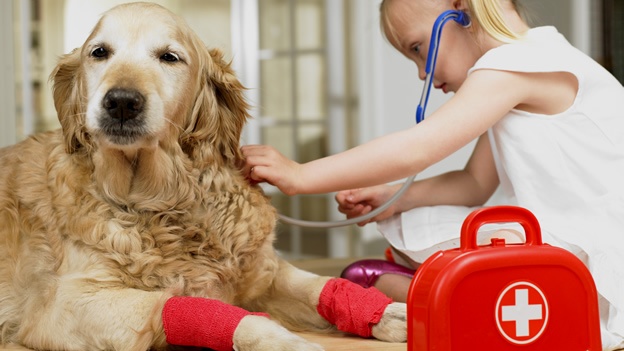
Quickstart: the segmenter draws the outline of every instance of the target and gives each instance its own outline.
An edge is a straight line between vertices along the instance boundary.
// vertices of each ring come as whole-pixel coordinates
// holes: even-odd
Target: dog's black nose
[[[144,96],[135,90],[123,89],[111,89],[106,94],[102,103],[103,108],[105,109],[112,118],[122,120],[128,120],[137,117],[143,110],[145,100]]]

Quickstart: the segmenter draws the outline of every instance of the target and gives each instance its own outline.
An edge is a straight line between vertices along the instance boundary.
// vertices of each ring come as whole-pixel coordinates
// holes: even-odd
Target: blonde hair
[[[522,36],[511,29],[505,21],[501,7],[500,0],[467,0],[469,15],[473,24],[477,22],[477,27],[485,32],[497,40],[507,43],[520,39]],[[391,22],[388,8],[391,0],[383,0],[380,6],[380,13],[382,30],[390,41],[397,38],[397,34],[395,29]],[[524,18],[524,14],[518,0],[509,0],[514,9]]]
[[[468,3],[471,20],[479,24],[480,28],[495,39],[504,42],[511,42],[520,39],[521,37],[518,33],[514,32],[505,22],[500,6],[500,0],[469,0]],[[518,9],[517,0],[510,0],[516,12]]]

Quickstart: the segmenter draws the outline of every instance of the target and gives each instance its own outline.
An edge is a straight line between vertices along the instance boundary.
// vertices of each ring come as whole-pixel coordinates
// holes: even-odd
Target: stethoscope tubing
[[[413,175],[406,179],[406,180],[402,187],[387,201],[383,205],[364,215],[348,219],[335,221],[310,221],[292,218],[282,214],[278,214],[279,219],[284,222],[289,224],[306,227],[321,228],[327,228],[340,227],[359,223],[370,219],[380,214],[386,210],[399,198],[405,193],[416,176],[417,175]]]
[[[423,121],[425,117],[425,111],[428,104],[430,92],[432,87],[434,74],[436,65],[442,31],[443,27],[449,20],[453,20],[465,27],[470,25],[469,19],[465,12],[453,10],[449,10],[442,13],[436,20],[433,27],[425,69],[426,76],[423,91],[421,95],[420,101],[416,111],[416,122],[417,124]]]

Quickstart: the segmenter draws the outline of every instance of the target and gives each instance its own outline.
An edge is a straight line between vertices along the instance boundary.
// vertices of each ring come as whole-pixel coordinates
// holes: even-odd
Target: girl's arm
[[[382,184],[415,174],[448,156],[481,135],[509,111],[526,100],[534,86],[525,75],[510,72],[487,70],[480,70],[474,72],[467,78],[459,91],[446,103],[423,122],[409,129],[381,137],[341,153],[306,163],[302,165],[287,159],[272,148],[258,145],[242,147],[247,161],[244,171],[249,173],[250,178],[257,181],[266,181],[276,186],[285,193],[290,195],[300,193],[322,193]]]
[[[473,206],[483,205],[491,196],[499,184],[498,175],[496,171],[488,137],[485,133],[478,140],[473,152],[464,169],[450,172],[414,182],[400,198],[384,212],[369,220],[358,223],[360,225],[385,219],[395,214],[423,206],[446,205]],[[342,191],[335,195],[339,210],[349,218],[357,217],[366,214],[385,203],[403,184],[386,185]]]
[[[408,193],[399,200],[397,206],[397,212],[403,212],[417,207],[441,205],[476,206],[483,205],[491,196],[499,185],[499,181],[494,162],[487,134],[483,134],[477,141],[474,151],[463,170],[453,171],[429,178],[417,181],[409,188]]]

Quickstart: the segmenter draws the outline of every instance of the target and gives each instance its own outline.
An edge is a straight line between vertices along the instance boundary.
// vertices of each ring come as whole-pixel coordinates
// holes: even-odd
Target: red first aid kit
[[[527,351],[565,350],[570,351],[601,351],[601,344],[597,293],[593,279],[585,266],[578,258],[568,251],[542,243],[541,233],[538,221],[532,213],[524,208],[512,206],[495,206],[474,211],[464,221],[461,232],[460,248],[436,252],[421,265],[412,281],[408,295],[408,351],[522,350]],[[492,239],[491,245],[477,246],[477,230],[487,223],[510,223],[521,223],[527,238],[525,244],[508,244],[502,239]]]

